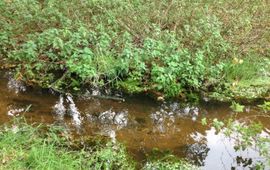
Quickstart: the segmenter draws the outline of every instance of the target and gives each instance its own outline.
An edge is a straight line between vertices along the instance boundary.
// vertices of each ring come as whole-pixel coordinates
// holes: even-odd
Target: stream
[[[26,87],[24,84],[13,79],[11,73],[5,72],[0,72],[0,125],[5,123],[11,121],[13,117],[24,116],[28,122],[33,122],[51,124],[62,124],[73,130],[78,135],[92,136],[99,135],[111,138],[112,141],[119,141],[127,146],[130,155],[140,162],[145,160],[147,154],[156,149],[162,151],[166,151],[170,150],[173,154],[181,158],[185,158],[204,169],[249,169],[256,163],[265,161],[254,148],[248,148],[244,151],[235,151],[233,144],[234,141],[221,133],[217,133],[215,128],[201,125],[201,118],[225,120],[233,116],[240,122],[252,120],[260,121],[264,126],[264,135],[270,135],[270,119],[258,116],[261,110],[254,106],[246,106],[244,112],[236,114],[229,108],[230,104],[224,103],[216,103],[205,101],[196,106],[186,104],[173,101],[167,102],[157,102],[145,96],[124,96],[125,102],[101,99],[90,97],[100,92],[96,91],[90,92],[84,95],[75,97],[68,95],[58,95],[51,91],[47,90],[30,87]]]

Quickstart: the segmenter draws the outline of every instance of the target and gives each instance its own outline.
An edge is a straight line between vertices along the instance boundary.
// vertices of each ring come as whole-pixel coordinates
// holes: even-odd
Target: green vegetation
[[[244,106],[240,104],[233,101],[231,106],[229,107],[235,112],[243,112],[244,110]]]
[[[78,169],[90,169],[101,170],[119,169],[128,170],[136,169],[136,163],[129,157],[125,147],[117,143],[103,142],[101,140],[93,139],[86,139],[72,140],[72,135],[61,127],[54,126],[32,125],[27,124],[20,120],[15,120],[13,125],[0,126],[0,162],[1,160],[0,169],[44,169],[48,170],[63,169],[73,170]],[[167,167],[171,167],[171,169],[193,169],[194,166],[175,158],[173,162],[162,160],[160,160],[156,163],[146,164],[144,169],[163,169]],[[83,141],[85,144],[81,145]]]
[[[258,105],[258,107],[262,108],[265,112],[269,112],[270,110],[270,101],[264,101],[264,104]]]
[[[50,88],[67,91],[78,90],[84,86],[103,88],[117,88],[132,93],[147,92],[167,97],[177,97],[188,98],[189,94],[198,94],[202,92],[211,97],[219,100],[245,98],[254,98],[265,97],[269,94],[270,80],[270,51],[269,45],[270,33],[268,29],[270,9],[267,1],[248,1],[222,0],[216,1],[198,0],[185,1],[173,0],[169,1],[165,0],[144,1],[140,0],[131,1],[127,0],[98,0],[81,1],[77,0],[62,1],[50,0],[1,0],[0,5],[0,60],[5,63],[3,67],[16,67],[16,78],[31,84],[36,84],[46,88]]]
[[[173,155],[170,150],[168,150],[162,151],[156,148],[155,147],[147,157],[147,162],[143,167],[142,169],[145,170],[196,170],[200,168],[198,167],[197,167],[185,161],[181,160],[180,160]]]
[[[143,170],[195,170],[200,168],[191,165],[186,162],[177,160],[178,161],[164,160],[161,161],[159,160],[151,162],[146,163],[146,164],[143,168]]]
[[[248,123],[235,122],[232,118],[225,122],[215,119],[210,124],[214,126],[218,132],[224,133],[227,137],[229,137],[235,141],[234,144],[234,149],[237,150],[244,150],[248,148],[252,148],[260,153],[260,155],[264,158],[266,162],[264,163],[257,163],[255,169],[265,169],[266,165],[270,166],[270,152],[269,148],[270,144],[270,140],[269,135],[262,134],[262,133],[264,129],[262,125],[262,124],[252,121]],[[207,124],[206,119],[202,119],[202,124],[206,125]]]
[[[125,149],[120,145],[113,145],[109,143],[104,146],[100,144],[91,148],[87,147],[77,150],[72,147],[74,145],[70,139],[69,134],[59,127],[49,127],[46,133],[40,124],[38,127],[31,126],[17,121],[13,126],[6,126],[1,128],[0,145],[1,152],[0,157],[1,162],[0,169],[134,169],[134,164],[127,155]]]

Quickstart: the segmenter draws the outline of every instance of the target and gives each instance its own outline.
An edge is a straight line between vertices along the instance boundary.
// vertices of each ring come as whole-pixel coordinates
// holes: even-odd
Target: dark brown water
[[[252,120],[256,120],[262,122],[265,128],[265,134],[269,134],[270,125],[269,123],[270,119],[266,117],[260,117],[260,110],[252,106],[247,106],[244,113],[238,114],[232,112],[228,104],[212,103],[205,102],[196,107],[177,102],[158,103],[146,97],[125,97],[126,101],[122,102],[109,100],[94,99],[86,96],[74,97],[68,95],[60,96],[44,90],[25,87],[22,83],[15,81],[9,73],[1,73],[0,74],[0,124],[10,121],[14,117],[22,115],[30,122],[47,123],[60,123],[74,130],[79,135],[102,135],[125,144],[134,158],[140,161],[144,160],[147,154],[151,152],[154,148],[164,151],[171,150],[173,154],[191,161],[205,169],[230,169],[234,167],[237,169],[247,169],[259,161],[263,161],[256,150],[249,148],[244,151],[240,151],[236,152],[233,147],[233,140],[226,137],[221,133],[217,134],[214,128],[201,125],[201,120],[204,116],[210,119],[216,118],[222,120],[228,119],[232,116],[236,118],[240,122]]]

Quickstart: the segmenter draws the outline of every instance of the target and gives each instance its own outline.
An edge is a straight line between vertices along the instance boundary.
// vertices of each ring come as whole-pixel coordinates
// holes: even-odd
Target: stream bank
[[[269,135],[269,117],[263,116],[265,113],[255,105],[246,105],[243,112],[237,113],[232,110],[229,103],[211,102],[204,102],[197,105],[193,105],[174,101],[158,102],[146,96],[133,96],[125,97],[125,101],[120,101],[100,99],[85,95],[76,97],[69,95],[60,95],[53,92],[53,91],[25,86],[22,82],[17,81],[8,73],[2,73],[0,79],[0,123],[3,124],[13,119],[13,117],[23,116],[30,123],[41,123],[59,125],[66,127],[74,134],[75,139],[86,138],[96,136],[102,136],[112,141],[117,141],[124,144],[132,157],[139,162],[144,162],[152,151],[157,149],[158,153],[164,153],[169,152],[179,158],[186,159],[198,166],[204,169],[218,169],[236,167],[241,167],[245,165],[238,162],[239,157],[250,160],[253,162],[245,166],[252,167],[257,162],[263,161],[258,151],[249,148],[243,151],[236,151],[233,146],[233,141],[222,133],[218,133],[212,126],[203,126],[200,119],[206,118],[209,120],[219,119],[220,120],[226,120],[233,117],[236,122],[247,122],[251,121],[261,122],[264,127],[263,133]]]

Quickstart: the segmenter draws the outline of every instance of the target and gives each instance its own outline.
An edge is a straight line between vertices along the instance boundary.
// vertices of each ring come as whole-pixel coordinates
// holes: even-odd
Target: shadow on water
[[[216,133],[215,129],[207,127],[202,125],[200,120],[204,117],[211,119],[215,118],[224,120],[234,115],[239,121],[243,121],[247,120],[251,117],[255,118],[265,126],[266,131],[270,128],[269,119],[257,117],[259,110],[251,106],[246,107],[245,112],[237,115],[230,110],[228,104],[215,103],[215,104],[206,102],[196,106],[190,106],[175,102],[157,103],[146,97],[139,96],[135,97],[128,97],[125,102],[96,99],[85,96],[73,98],[71,95],[63,95],[59,96],[52,93],[47,90],[38,89],[27,87],[24,84],[13,79],[10,73],[0,73],[0,124],[10,121],[14,117],[22,115],[30,122],[36,122],[53,124],[57,123],[67,126],[77,134],[87,136],[100,135],[109,137],[113,142],[117,140],[125,144],[132,155],[139,161],[143,161],[146,155],[151,152],[153,148],[157,148],[161,151],[171,150],[173,154],[185,158],[206,169],[232,169],[252,167],[257,161],[263,161],[258,152],[250,148],[243,151],[235,151],[232,144],[234,141],[226,137],[221,133]]]

